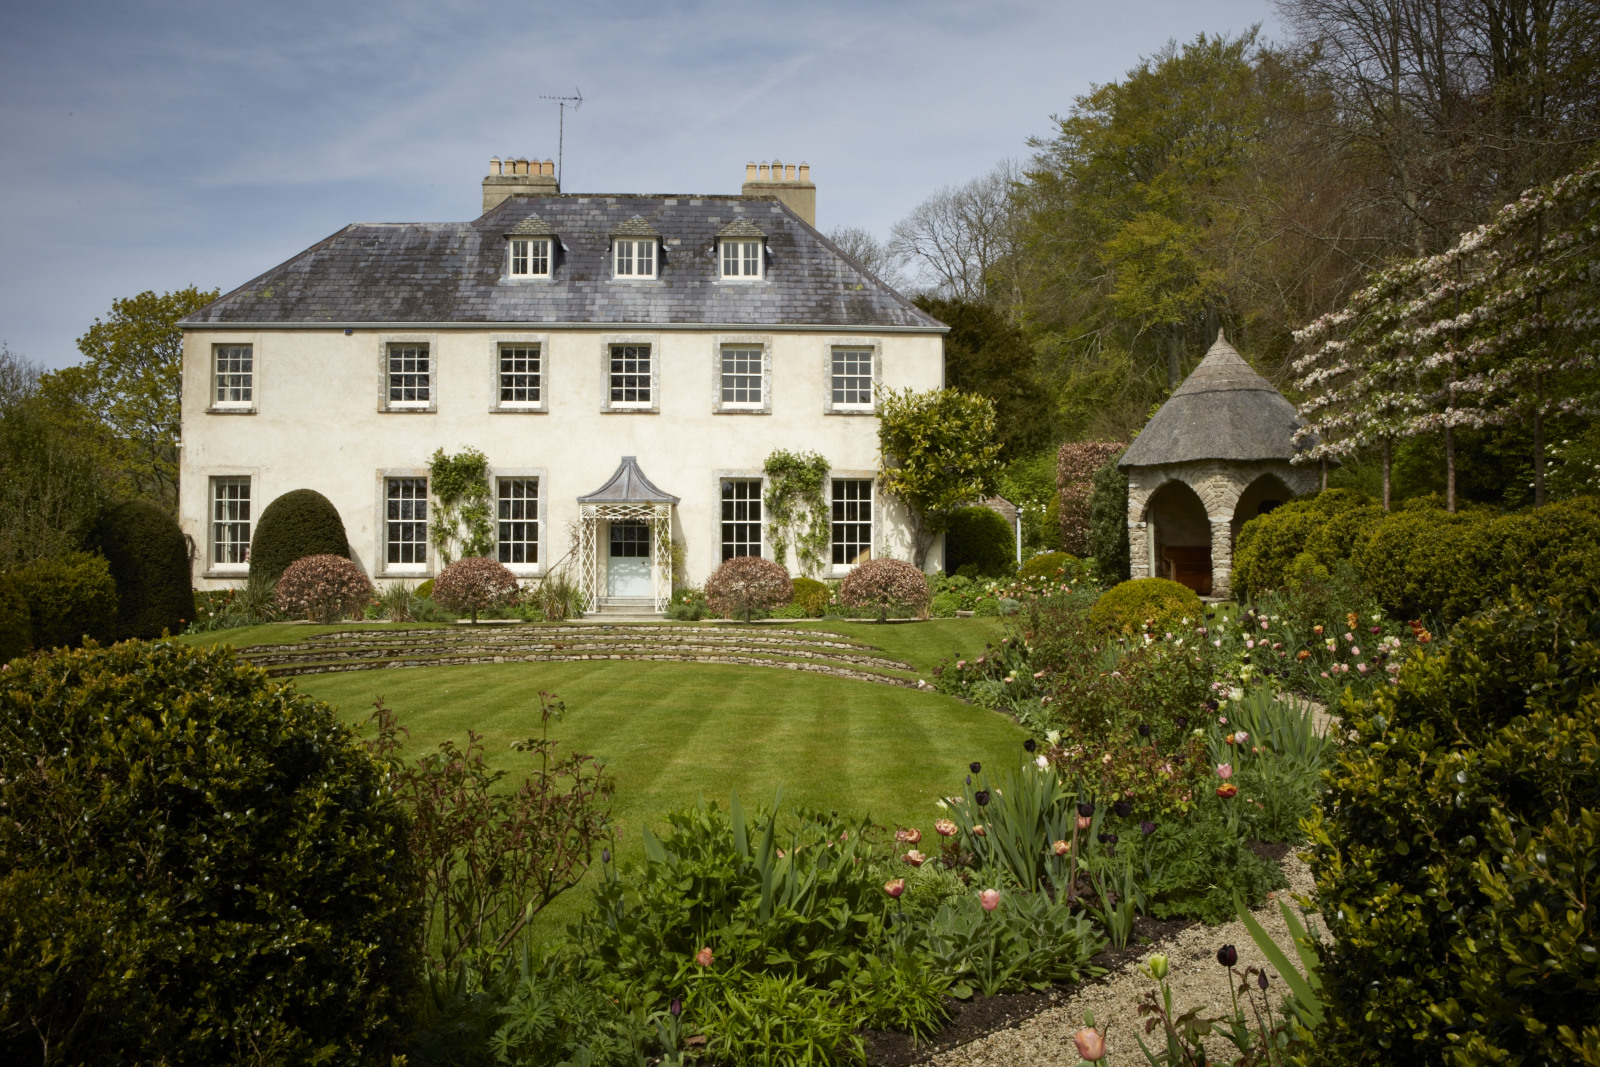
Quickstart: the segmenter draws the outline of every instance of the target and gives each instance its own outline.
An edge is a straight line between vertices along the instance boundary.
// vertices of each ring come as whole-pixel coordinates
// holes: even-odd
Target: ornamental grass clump
[[[877,607],[880,622],[886,621],[889,608],[907,608],[923,614],[929,599],[928,584],[922,572],[910,562],[879,557],[856,565],[842,583],[839,596],[841,604],[854,608]]]
[[[372,599],[373,589],[370,581],[354,562],[341,556],[322,554],[297,560],[284,570],[276,585],[277,604],[284,613],[291,616],[303,616],[314,622],[331,623],[359,611]]]
[[[515,601],[520,591],[517,579],[502,563],[486,557],[469,557],[448,565],[435,581],[432,598],[446,608],[461,614],[470,614],[473,624],[477,622],[478,612],[507,605]]]
[[[754,556],[740,556],[724,561],[707,581],[705,590],[707,602],[713,611],[721,616],[749,621],[756,610],[767,611],[790,600],[794,595],[794,585],[785,569],[775,562]]]

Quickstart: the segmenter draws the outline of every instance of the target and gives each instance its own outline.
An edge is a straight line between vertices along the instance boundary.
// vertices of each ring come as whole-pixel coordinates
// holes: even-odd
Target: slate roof
[[[887,286],[779,202],[769,197],[589,195],[512,196],[473,222],[352,224],[187,317],[185,325],[227,324],[510,323],[722,324],[733,326],[895,327],[943,332],[943,325]],[[743,220],[766,232],[769,274],[762,281],[720,284],[714,239],[721,228]],[[613,281],[609,261],[610,236],[636,216],[663,236],[657,280]],[[553,271],[550,279],[511,281],[505,277],[506,233],[536,217],[553,231]]]
[[[716,236],[720,238],[727,237],[747,237],[764,238],[767,234],[758,227],[747,218],[741,217],[725,225],[718,230]]]
[[[551,236],[554,232],[551,227],[536,214],[530,214],[506,231],[507,236]]]
[[[642,472],[635,456],[624,456],[616,471],[602,487],[589,494],[578,497],[579,504],[596,503],[667,503],[675,505],[681,501],[679,497],[666,493],[653,484]]]
[[[1254,371],[1219,331],[1218,338],[1203,360],[1163,405],[1129,446],[1118,465],[1122,469],[1201,460],[1264,461],[1289,459],[1298,451],[1292,438],[1301,423],[1293,407],[1272,384]]]
[[[661,233],[641,216],[635,215],[634,217],[613,227],[610,233],[620,236],[636,236],[659,237]]]

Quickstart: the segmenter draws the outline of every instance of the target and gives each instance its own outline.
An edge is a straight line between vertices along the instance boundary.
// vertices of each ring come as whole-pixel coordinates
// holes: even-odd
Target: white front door
[[[653,596],[650,526],[642,520],[612,521],[609,525],[609,553],[607,571],[607,596],[621,598],[643,598]]]

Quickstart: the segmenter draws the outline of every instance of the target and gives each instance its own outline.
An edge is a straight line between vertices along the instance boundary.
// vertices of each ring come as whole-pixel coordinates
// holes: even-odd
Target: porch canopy
[[[624,456],[615,472],[603,486],[591,493],[579,496],[579,572],[588,610],[594,610],[605,595],[609,557],[609,541],[603,539],[602,525],[631,521],[647,523],[651,533],[652,597],[655,613],[665,612],[673,586],[671,540],[671,510],[681,499],[661,490],[642,471],[635,456]]]

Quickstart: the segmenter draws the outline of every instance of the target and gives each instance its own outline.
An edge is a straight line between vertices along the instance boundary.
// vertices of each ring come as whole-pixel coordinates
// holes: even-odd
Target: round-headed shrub
[[[370,581],[354,562],[342,556],[323,554],[298,560],[288,566],[277,581],[275,596],[279,608],[291,616],[304,616],[311,621],[331,623],[361,610],[373,598],[373,589]]]
[[[781,565],[757,556],[736,556],[723,562],[705,583],[705,594],[708,605],[717,615],[729,618],[741,618],[748,623],[754,610],[767,611],[790,600],[794,594],[794,585],[787,572]]]
[[[281,495],[268,504],[257,521],[250,545],[250,570],[268,580],[275,580],[295,561],[314,555],[333,555],[349,558],[350,552],[345,529],[337,510],[325,496],[311,489],[297,489]]]
[[[509,604],[515,600],[520,590],[517,578],[499,561],[485,557],[468,557],[452,563],[434,580],[433,599],[446,608],[459,614],[469,614],[474,624],[480,611]]]
[[[1287,502],[1269,513],[1252,518],[1242,526],[1236,542],[1231,578],[1232,591],[1243,601],[1269,591],[1284,588],[1295,557],[1306,551],[1313,538],[1338,514],[1369,504],[1366,497],[1348,490],[1334,489]],[[1332,562],[1318,558],[1325,566]]]
[[[419,584],[413,592],[413,596],[420,599],[432,599],[436,579],[430,578]]]
[[[1005,577],[1015,570],[1015,538],[1010,524],[996,511],[987,507],[976,506],[957,509],[950,517],[945,536],[945,571],[950,574],[962,573],[983,577]]]
[[[105,645],[115,639],[118,602],[115,582],[105,558],[87,553],[72,553],[60,557],[37,560],[15,572],[12,576],[28,606],[34,648],[80,647],[86,637]]]
[[[117,639],[152,639],[166,632],[178,634],[196,615],[187,541],[176,521],[163,510],[146,501],[134,500],[112,504],[101,511],[89,535],[88,546],[106,558],[118,593]]]
[[[977,600],[974,605],[973,612],[975,617],[997,617],[1001,615],[1001,602],[998,598],[990,597],[984,597]]]
[[[1069,576],[1075,573],[1078,560],[1067,552],[1049,552],[1029,558],[1018,570],[1016,575],[1018,579],[1042,579],[1049,580],[1061,577],[1064,569]]]
[[[33,636],[29,607],[18,583],[9,576],[0,576],[0,663],[29,652],[33,646]]]
[[[1101,595],[1089,611],[1089,626],[1102,633],[1139,633],[1148,624],[1152,631],[1170,631],[1182,625],[1182,619],[1187,618],[1192,625],[1203,616],[1203,603],[1194,591],[1176,582],[1160,578],[1140,578],[1121,583]]]
[[[804,610],[807,617],[821,617],[825,612],[831,599],[831,592],[826,583],[807,577],[793,578],[793,592],[792,603],[799,606]]]
[[[930,616],[937,618],[955,618],[962,605],[962,599],[958,593],[950,592],[942,592],[933,596],[930,605]]]
[[[376,764],[330,707],[274,682],[226,649],[194,649],[160,641],[58,653],[12,663],[0,679],[0,898],[0,1050],[8,1063],[42,1063],[47,1040],[52,1062],[193,1064],[258,1062],[333,1062],[387,1064],[399,1048],[418,980],[416,890],[407,848],[409,823]]]
[[[890,607],[906,608],[921,612],[927,604],[930,596],[927,580],[921,571],[910,562],[884,557],[872,559],[856,565],[842,583],[839,596],[842,605],[854,608],[877,607],[880,621],[885,621]]]

